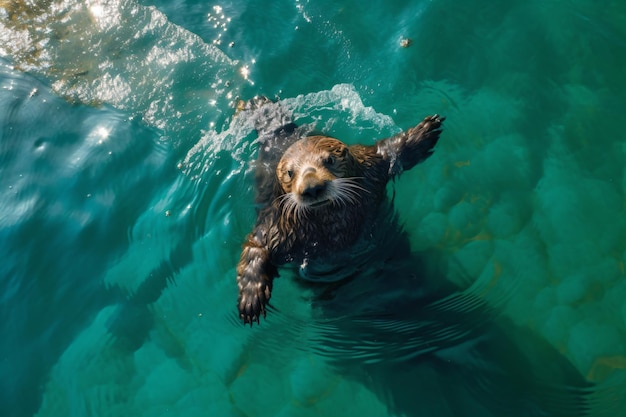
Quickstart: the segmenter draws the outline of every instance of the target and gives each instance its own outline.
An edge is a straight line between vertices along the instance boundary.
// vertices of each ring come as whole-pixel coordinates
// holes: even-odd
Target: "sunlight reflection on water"
[[[181,0],[149,7],[130,0],[31,2],[0,3],[0,55],[9,61],[1,63],[0,244],[4,332],[14,334],[1,372],[18,377],[0,396],[3,416],[23,406],[39,415],[102,414],[154,415],[166,409],[189,415],[328,415],[345,408],[345,415],[424,414],[434,415],[541,414],[534,406],[563,415],[614,416],[624,408],[625,293],[624,150],[622,140],[623,80],[621,60],[625,36],[619,6],[598,7],[590,2],[427,2],[343,3],[299,1],[287,8],[269,2],[213,4]],[[464,290],[425,304],[416,303],[409,288],[384,288],[367,278],[324,301],[287,273],[277,282],[271,312],[261,326],[242,328],[235,314],[234,268],[242,240],[254,221],[252,178],[256,144],[250,121],[233,115],[238,95],[277,94],[299,122],[352,143],[368,143],[412,125],[425,114],[439,112],[447,116],[445,133],[432,159],[394,184],[395,203],[414,247],[425,265],[443,259],[441,271],[423,274],[449,279]],[[371,312],[357,310],[364,287],[389,297]],[[408,48],[398,46],[400,36],[414,40]]]

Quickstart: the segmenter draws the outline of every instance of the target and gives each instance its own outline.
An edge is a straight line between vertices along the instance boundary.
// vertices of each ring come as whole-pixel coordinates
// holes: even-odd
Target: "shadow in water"
[[[328,359],[338,372],[356,380],[368,387],[396,414],[410,416],[588,416],[589,397],[595,389],[567,359],[544,340],[528,330],[515,325],[471,290],[458,290],[440,283],[446,282],[446,272],[433,265],[437,254],[424,253],[387,265],[384,271],[365,275],[330,290],[320,288],[315,302],[320,318],[316,323],[318,351]],[[424,271],[429,280],[416,278],[414,270]],[[427,288],[427,298],[417,288]]]

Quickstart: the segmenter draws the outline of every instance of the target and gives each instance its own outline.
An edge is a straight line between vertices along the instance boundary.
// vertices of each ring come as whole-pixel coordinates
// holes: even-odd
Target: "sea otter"
[[[372,145],[348,145],[335,138],[321,135],[305,136],[306,132],[293,123],[291,116],[282,105],[263,97],[258,97],[246,102],[241,102],[237,109],[252,115],[258,135],[259,149],[256,172],[258,215],[254,229],[246,238],[237,268],[237,281],[239,289],[238,306],[240,318],[246,323],[259,322],[261,315],[265,317],[274,278],[278,276],[278,267],[288,264],[296,265],[302,278],[313,281],[334,282],[354,275],[367,263],[373,251],[394,251],[393,237],[389,237],[384,219],[390,207],[386,197],[386,186],[389,181],[429,157],[440,136],[444,117],[437,115],[429,116],[416,126],[389,138],[380,140]]]

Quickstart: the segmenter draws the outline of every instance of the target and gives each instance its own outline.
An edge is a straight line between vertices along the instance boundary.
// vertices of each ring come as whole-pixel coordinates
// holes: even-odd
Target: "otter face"
[[[363,193],[363,189],[358,183],[358,165],[345,144],[336,139],[323,136],[313,136],[301,139],[288,148],[279,162],[277,169],[277,178],[284,192],[293,205],[298,208],[313,209],[332,203],[343,205],[354,204],[358,201],[359,193]]]

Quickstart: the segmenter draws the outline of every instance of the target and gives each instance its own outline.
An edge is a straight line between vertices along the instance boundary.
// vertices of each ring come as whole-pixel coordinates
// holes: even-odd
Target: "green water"
[[[49,0],[40,2],[0,2],[0,276],[0,414],[4,416],[117,416],[121,415],[242,416],[380,416],[384,415],[473,416],[561,415],[618,416],[626,409],[626,307],[625,140],[622,117],[626,109],[626,6],[621,1],[414,1],[166,2]],[[366,317],[350,315],[350,301],[318,313],[311,291],[286,272],[274,283],[273,309],[259,327],[247,328],[237,321],[235,271],[241,243],[255,220],[253,183],[254,135],[249,120],[233,117],[235,100],[261,94],[280,98],[298,120],[351,143],[369,143],[417,124],[427,113],[446,115],[445,130],[432,158],[395,182],[395,205],[419,259],[415,267],[421,275],[454,282],[466,290],[432,306],[409,305],[410,314],[398,313],[410,300],[394,294],[395,306]],[[407,37],[413,42],[405,49],[399,43]]]

